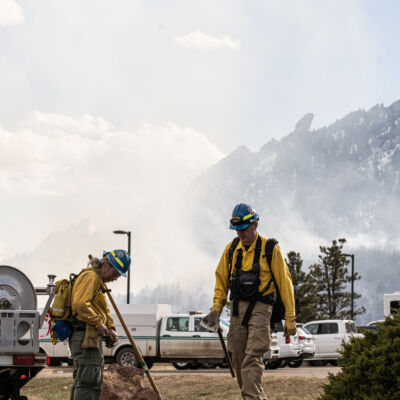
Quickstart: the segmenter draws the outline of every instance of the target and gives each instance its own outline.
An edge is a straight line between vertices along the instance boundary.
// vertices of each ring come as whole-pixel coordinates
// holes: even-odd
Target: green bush
[[[338,361],[343,370],[336,375],[330,374],[328,384],[324,386],[324,394],[318,399],[323,400],[391,400],[400,399],[400,315],[393,318],[386,318],[384,323],[378,324],[377,332],[364,331],[365,337],[360,339],[353,339],[350,343],[345,345],[341,353],[343,357]]]

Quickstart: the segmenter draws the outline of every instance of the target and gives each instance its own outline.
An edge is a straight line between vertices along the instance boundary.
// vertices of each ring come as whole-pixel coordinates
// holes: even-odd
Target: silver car
[[[284,333],[284,325],[283,321],[275,325],[276,334],[280,351],[280,355],[278,359],[269,361],[266,365],[266,368],[271,369],[275,369],[281,366],[285,366],[287,362],[298,360],[301,356],[303,351],[303,347],[299,344],[298,339],[298,335],[291,336],[287,339],[285,338]]]

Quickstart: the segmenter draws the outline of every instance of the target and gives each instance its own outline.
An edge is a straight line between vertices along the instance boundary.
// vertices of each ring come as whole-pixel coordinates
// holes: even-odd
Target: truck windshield
[[[350,322],[346,322],[345,325],[346,333],[356,333],[358,332],[356,327],[354,323]]]

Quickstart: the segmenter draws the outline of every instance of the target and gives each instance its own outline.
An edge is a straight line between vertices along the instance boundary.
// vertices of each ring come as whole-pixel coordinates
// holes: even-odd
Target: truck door
[[[321,356],[328,357],[332,357],[336,358],[340,356],[338,352],[340,348],[342,343],[343,335],[339,333],[339,324],[336,322],[320,322],[318,330],[318,340],[319,352]]]
[[[217,333],[208,330],[200,325],[201,317],[196,317],[195,315],[193,324],[194,330],[192,333],[193,340],[192,341],[192,353],[198,357],[205,358],[223,358],[224,355],[220,341]]]
[[[192,338],[189,331],[189,326],[190,316],[172,316],[167,318],[162,322],[166,325],[162,327],[162,333],[160,337],[160,350],[161,356],[179,357],[191,357],[191,344]]]

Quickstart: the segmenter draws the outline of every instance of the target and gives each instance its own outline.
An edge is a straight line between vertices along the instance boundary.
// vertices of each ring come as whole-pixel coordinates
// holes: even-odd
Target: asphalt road
[[[341,369],[340,367],[329,366],[317,367],[302,366],[298,368],[293,368],[287,367],[274,370],[264,370],[264,376],[304,377],[310,377],[323,378],[327,377],[329,373],[337,374]],[[203,375],[230,375],[229,369],[211,369],[183,370],[179,371],[169,364],[164,365],[156,365],[151,369],[151,373],[153,376],[186,374]],[[46,367],[38,374],[38,378],[43,377],[72,377],[72,369],[68,367]]]

